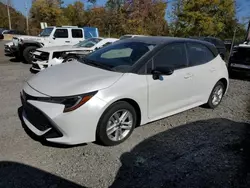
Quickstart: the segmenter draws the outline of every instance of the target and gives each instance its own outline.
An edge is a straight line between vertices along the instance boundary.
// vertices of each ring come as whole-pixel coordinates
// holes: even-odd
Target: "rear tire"
[[[112,146],[117,145],[125,141],[132,133],[135,127],[137,120],[136,112],[133,106],[128,103],[124,101],[120,101],[113,104],[106,110],[105,111],[101,117],[98,124],[96,134],[97,141],[101,144],[107,146]]]
[[[30,64],[32,63],[32,57],[31,53],[35,51],[38,47],[34,46],[29,46],[25,48],[23,52],[24,62]]]
[[[218,82],[217,82],[213,89],[211,93],[208,101],[206,105],[205,106],[212,109],[216,108],[221,102],[225,92],[225,85],[220,81]]]

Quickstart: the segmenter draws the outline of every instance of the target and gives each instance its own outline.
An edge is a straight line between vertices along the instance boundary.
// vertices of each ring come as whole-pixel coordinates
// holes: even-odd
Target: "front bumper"
[[[10,49],[13,55],[15,55],[17,57],[21,56],[20,55],[19,47],[14,45],[10,47]]]
[[[36,62],[32,62],[32,66],[31,69],[35,71],[39,72],[43,70],[48,67],[48,65],[47,61],[34,61]]]
[[[14,55],[12,50],[11,46],[7,45],[4,46],[4,51],[6,55]]]
[[[89,101],[79,108],[74,111],[65,113],[63,112],[64,108],[64,105],[52,103],[43,102],[35,100],[31,98],[26,100],[21,97],[23,105],[22,117],[27,127],[35,134],[40,137],[42,137],[47,141],[60,144],[73,145],[77,144],[90,142],[95,141],[96,137],[96,130],[99,119],[102,113],[102,110],[107,103],[95,96]],[[27,86],[23,89],[25,93],[36,94],[36,91],[31,88]]]

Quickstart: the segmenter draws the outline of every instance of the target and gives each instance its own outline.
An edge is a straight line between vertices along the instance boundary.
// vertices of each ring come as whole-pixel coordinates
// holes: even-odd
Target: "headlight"
[[[45,98],[41,98],[38,100],[45,102],[56,103],[65,105],[64,112],[69,112],[75,110],[84,104],[92,98],[97,92],[96,90],[96,92],[92,92],[87,94],[73,96],[65,97],[57,97]]]

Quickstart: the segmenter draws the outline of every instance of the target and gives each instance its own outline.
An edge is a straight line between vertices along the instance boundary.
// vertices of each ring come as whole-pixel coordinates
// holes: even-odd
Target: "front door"
[[[173,69],[174,71],[172,75],[161,75],[160,79],[154,80],[152,75],[147,75],[148,89],[148,115],[151,120],[157,119],[166,115],[174,114],[176,112],[183,109],[189,105],[189,99],[193,94],[193,87],[192,83],[193,75],[189,73],[187,65],[187,56],[186,47],[184,43],[178,43],[174,44],[171,44],[167,46],[158,53],[152,60],[152,69],[156,69],[158,67],[165,67]]]
[[[69,31],[66,27],[65,29],[56,29],[53,36],[52,42],[54,46],[67,45],[71,45],[71,37],[69,35]]]

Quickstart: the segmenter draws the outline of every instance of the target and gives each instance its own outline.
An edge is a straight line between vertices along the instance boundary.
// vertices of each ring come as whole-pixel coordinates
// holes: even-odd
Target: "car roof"
[[[142,36],[140,37],[130,38],[119,41],[120,42],[143,42],[145,43],[158,45],[162,44],[166,44],[174,42],[194,42],[203,43],[203,44],[211,46],[210,42],[193,39],[187,38],[169,37],[155,36]]]

